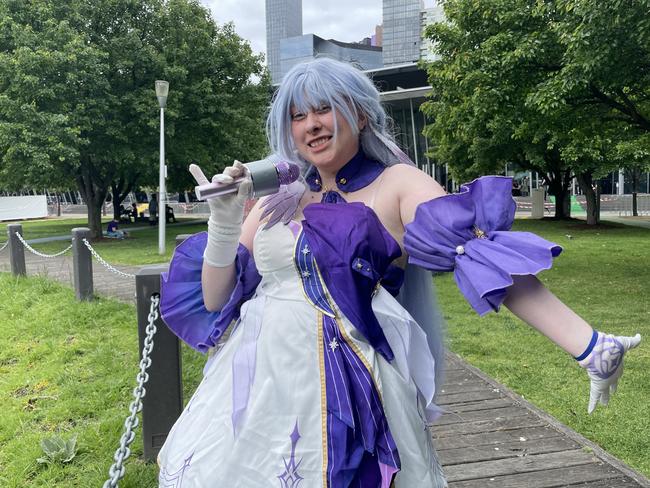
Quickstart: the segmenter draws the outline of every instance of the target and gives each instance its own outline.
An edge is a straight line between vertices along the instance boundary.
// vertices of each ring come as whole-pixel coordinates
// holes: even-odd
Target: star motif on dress
[[[308,246],[306,244],[301,251],[303,255],[306,255],[310,253],[310,250]]]
[[[303,279],[304,278],[309,278],[311,275],[312,274],[308,271],[306,270],[302,272]]]
[[[333,353],[339,346],[339,344],[336,338],[334,338],[330,341],[329,346],[329,347]]]

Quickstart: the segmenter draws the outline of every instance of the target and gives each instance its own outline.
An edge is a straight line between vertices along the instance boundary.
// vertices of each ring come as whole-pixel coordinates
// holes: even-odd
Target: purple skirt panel
[[[560,246],[529,232],[510,232],[516,207],[511,195],[512,178],[491,176],[483,177],[461,186],[460,192],[433,199],[418,206],[414,221],[405,226],[404,245],[409,257],[409,263],[437,272],[453,271],[458,287],[473,308],[481,315],[493,310],[497,312],[506,296],[507,288],[513,284],[513,275],[535,275],[541,271],[552,267],[553,259],[563,251]]]
[[[397,447],[390,431],[383,407],[371,373],[340,331],[335,309],[330,303],[317,269],[312,245],[304,232],[298,236],[294,259],[305,293],[312,305],[321,311],[322,322],[317,326],[322,327],[324,367],[327,413],[327,482],[329,487],[372,488],[388,488],[394,475],[401,468]]]
[[[261,279],[256,269],[254,261],[246,247],[240,244],[235,262],[237,271],[236,284],[228,301],[220,312],[211,312],[206,309],[203,299],[201,277],[203,262],[203,255],[207,242],[207,231],[191,236],[176,248],[167,273],[161,275],[161,299],[160,308],[162,317],[172,332],[193,348],[203,353],[214,347],[231,322],[239,318],[241,304],[252,296]]]

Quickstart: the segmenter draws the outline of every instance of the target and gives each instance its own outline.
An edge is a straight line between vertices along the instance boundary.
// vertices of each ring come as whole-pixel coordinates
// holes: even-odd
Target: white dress
[[[328,482],[328,461],[323,334],[319,312],[307,299],[293,257],[298,223],[258,230],[254,242],[254,259],[262,279],[253,298],[242,306],[241,317],[227,341],[206,363],[203,380],[172,429],[159,455],[160,487],[269,488],[345,488]],[[409,373],[407,354],[415,341],[416,323],[388,292],[381,287],[373,300],[373,309],[397,358],[390,364],[370,346],[337,308],[337,322],[342,335],[370,371],[382,400],[386,418],[398,449],[401,466],[392,486],[399,488],[441,488],[446,486],[423,416],[422,400]],[[233,423],[233,405],[239,405],[238,412]]]

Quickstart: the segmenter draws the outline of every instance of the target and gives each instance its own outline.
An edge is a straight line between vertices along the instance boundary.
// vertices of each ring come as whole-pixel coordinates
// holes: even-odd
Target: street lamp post
[[[166,216],[166,196],[165,179],[166,175],[164,135],[164,110],[166,106],[169,89],[169,82],[161,80],[156,80],[155,85],[155,89],[160,107],[160,152],[159,173],[158,212],[159,234],[159,255],[165,255],[165,238]]]

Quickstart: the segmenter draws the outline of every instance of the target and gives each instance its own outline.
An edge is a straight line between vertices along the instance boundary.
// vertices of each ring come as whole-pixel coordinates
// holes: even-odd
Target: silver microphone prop
[[[285,161],[272,162],[267,159],[244,163],[249,172],[252,182],[252,192],[254,198],[277,193],[279,190],[280,185],[287,185],[297,180],[300,174],[300,169],[296,164]],[[206,200],[218,197],[227,194],[237,192],[239,185],[245,178],[242,177],[235,180],[231,183],[226,184],[216,183],[211,183],[195,186],[195,194],[198,200]],[[190,172],[193,172],[193,165],[190,165]]]

